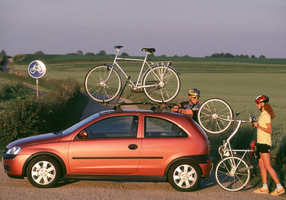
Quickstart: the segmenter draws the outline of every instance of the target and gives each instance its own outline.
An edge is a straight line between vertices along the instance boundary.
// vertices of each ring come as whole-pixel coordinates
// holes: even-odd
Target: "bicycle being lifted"
[[[153,48],[144,48],[141,50],[146,52],[146,55],[144,59],[121,58],[119,55],[120,49],[124,46],[114,46],[117,52],[114,59],[112,65],[106,64],[93,67],[87,74],[85,78],[84,83],[85,89],[89,97],[95,101],[102,103],[107,103],[115,99],[119,94],[121,90],[122,86],[122,78],[119,72],[120,71],[124,76],[127,80],[126,84],[131,87],[132,91],[143,91],[145,94],[151,101],[159,103],[164,103],[172,101],[178,94],[180,89],[180,80],[178,71],[171,66],[171,62],[163,63],[165,62],[159,62],[148,64],[147,59],[149,54],[153,54],[156,50]],[[137,61],[142,62],[142,66],[140,71],[136,82],[133,82],[131,79],[121,67],[117,61],[119,60],[130,61]],[[147,70],[143,73],[144,66],[147,65]],[[119,70],[118,72],[117,67]]]
[[[240,126],[244,122],[250,123],[256,121],[256,117],[252,115],[249,120],[243,120],[235,119],[231,107],[224,101],[220,99],[209,99],[202,104],[198,112],[198,121],[202,128],[207,132],[213,134],[220,134],[224,133],[229,130],[234,122],[237,122],[237,126],[232,132],[227,139],[223,141],[223,145],[219,147],[218,151],[221,157],[221,159],[218,163],[214,171],[215,175],[215,179],[219,186],[225,190],[230,191],[238,191],[243,189],[247,185],[250,180],[251,176],[251,169],[254,167],[248,163],[247,159],[246,159],[248,155],[253,157],[255,154],[255,149],[254,145],[250,145],[251,149],[232,149],[230,141],[238,131]],[[255,144],[254,140],[251,144]]]

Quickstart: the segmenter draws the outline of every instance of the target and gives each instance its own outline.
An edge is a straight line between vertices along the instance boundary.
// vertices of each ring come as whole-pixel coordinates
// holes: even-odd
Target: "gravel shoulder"
[[[212,176],[210,180],[202,180],[199,188],[193,192],[179,192],[175,190],[166,182],[150,182],[116,181],[76,180],[61,180],[56,188],[40,189],[33,186],[28,182],[27,178],[23,179],[11,179],[5,174],[2,163],[0,161],[0,199],[53,199],[125,199],[123,200],[135,199],[143,200],[162,199],[218,199],[222,200],[229,199],[243,200],[248,199],[266,200],[273,199],[285,199],[285,197],[273,197],[269,195],[258,195],[253,193],[254,188],[249,186],[242,191],[236,192],[228,192],[221,189],[216,183],[213,176]]]

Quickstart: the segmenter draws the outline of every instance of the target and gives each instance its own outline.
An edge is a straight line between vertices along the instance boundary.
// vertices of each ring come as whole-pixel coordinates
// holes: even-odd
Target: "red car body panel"
[[[141,139],[133,138],[125,138],[120,140],[120,144],[113,140],[119,140],[117,139],[94,139],[83,141],[76,140],[70,142],[69,157],[69,168],[71,174],[100,174],[104,175],[111,174],[132,174],[136,173],[139,164],[141,147]],[[127,147],[131,144],[135,144],[139,147],[133,151]],[[108,146],[108,148],[105,147]]]
[[[67,175],[114,175],[166,177],[166,173],[173,162],[182,159],[193,159],[201,169],[202,177],[209,176],[212,168],[212,160],[208,155],[208,150],[209,142],[206,136],[202,133],[193,120],[186,116],[169,113],[156,113],[138,110],[139,111],[125,111],[122,113],[116,113],[112,111],[102,112],[101,116],[83,125],[67,135],[63,135],[47,134],[25,138],[11,143],[6,147],[8,149],[14,146],[22,146],[22,149],[18,155],[13,158],[8,158],[3,155],[3,163],[7,174],[12,177],[21,177],[25,176],[26,168],[29,162],[35,157],[39,155],[45,155],[53,157],[60,163],[63,173]],[[101,120],[117,116],[134,116],[138,116],[137,138],[109,138],[87,139],[76,139],[78,133],[92,124]],[[146,116],[164,119],[176,124],[189,135],[186,137],[145,137],[145,118]],[[203,157],[203,161],[198,161],[197,157]]]

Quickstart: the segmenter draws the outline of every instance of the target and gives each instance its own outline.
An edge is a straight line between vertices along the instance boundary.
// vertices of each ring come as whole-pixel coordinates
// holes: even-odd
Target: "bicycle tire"
[[[172,101],[178,94],[180,90],[180,79],[176,71],[170,67],[165,66],[161,65],[159,65],[147,70],[144,75],[142,80],[143,90],[145,94],[151,101],[160,103]],[[161,81],[157,78],[160,77]],[[154,85],[151,88],[150,85]]]
[[[251,175],[251,173],[248,165],[245,160],[242,159],[238,157],[233,157],[234,161],[236,165],[240,164],[239,165],[235,171],[234,173],[232,170],[232,157],[227,157],[219,161],[215,170],[215,177],[216,181],[221,188],[225,190],[233,192],[241,190],[247,185],[250,179]]]
[[[231,108],[228,103],[221,99],[215,98],[211,99],[209,99],[204,102],[200,107],[198,113],[198,121],[201,126],[207,133],[214,134],[222,134],[228,131],[231,127],[233,123],[232,121],[228,121],[220,119],[218,117],[226,119],[233,119],[233,112]]]
[[[94,101],[101,102],[106,103],[104,102],[109,102],[116,98],[116,97],[119,93],[121,89],[122,81],[121,77],[118,71],[110,66],[104,65],[99,65],[101,66],[96,66],[89,71],[86,75],[84,82],[84,85],[86,92],[90,98],[94,100]],[[108,80],[105,83],[105,81],[108,78]],[[109,78],[108,77],[109,75],[110,74]]]

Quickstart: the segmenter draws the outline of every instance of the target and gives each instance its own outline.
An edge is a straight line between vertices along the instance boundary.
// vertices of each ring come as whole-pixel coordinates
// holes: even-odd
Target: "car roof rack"
[[[162,113],[162,108],[166,109],[164,110],[169,110],[175,105],[177,104],[173,103],[158,103],[148,102],[132,103],[127,103],[123,101],[124,102],[116,103],[104,103],[104,105],[109,105],[107,104],[114,105],[113,110],[117,113],[123,112],[122,108],[120,107],[123,105],[151,105],[150,111],[151,110],[155,113]]]

